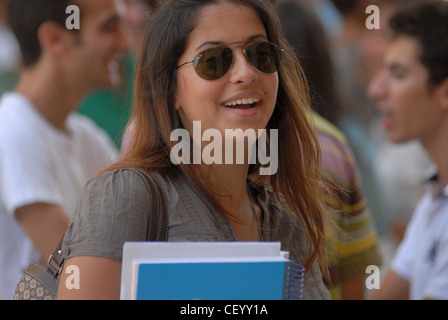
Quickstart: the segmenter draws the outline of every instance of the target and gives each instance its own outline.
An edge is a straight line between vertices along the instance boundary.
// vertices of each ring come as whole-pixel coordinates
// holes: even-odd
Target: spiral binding
[[[290,259],[290,263],[286,267],[286,278],[287,280],[285,284],[284,295],[284,300],[301,300],[302,298],[304,282],[305,273],[305,269],[302,265],[294,263],[294,261]]]

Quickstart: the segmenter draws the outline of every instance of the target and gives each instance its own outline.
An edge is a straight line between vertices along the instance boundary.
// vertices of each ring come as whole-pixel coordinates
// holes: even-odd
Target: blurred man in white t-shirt
[[[432,1],[401,12],[391,18],[390,22],[392,41],[385,54],[384,66],[372,81],[369,87],[369,94],[376,102],[376,106],[384,115],[382,122],[389,140],[396,143],[418,140],[426,151],[434,164],[434,168],[429,174],[425,184],[426,192],[416,208],[408,225],[403,239],[392,262],[391,267],[379,289],[372,294],[372,298],[381,299],[448,299],[448,151],[447,147],[448,123],[448,2]],[[403,164],[410,160],[403,158]]]
[[[17,85],[13,92],[5,93],[0,102],[0,299],[12,299],[16,285],[25,269],[32,260],[39,260],[44,264],[54,250],[67,227],[79,194],[85,183],[113,162],[118,154],[108,136],[88,119],[73,112],[84,95],[96,89],[110,86],[118,79],[116,65],[123,52],[129,48],[122,30],[121,19],[123,4],[121,0],[14,0],[9,3],[9,21],[20,46],[24,65]],[[79,10],[80,29],[67,28],[66,19],[77,19],[76,11],[65,10],[71,5],[75,5]]]

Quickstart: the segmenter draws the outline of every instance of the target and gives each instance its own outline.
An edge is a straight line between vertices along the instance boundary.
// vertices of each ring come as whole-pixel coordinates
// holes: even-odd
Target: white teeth
[[[227,102],[226,101],[225,106],[229,107],[237,105],[243,105],[257,103],[260,101],[258,98],[254,98],[250,97],[252,98],[245,98],[232,101]]]

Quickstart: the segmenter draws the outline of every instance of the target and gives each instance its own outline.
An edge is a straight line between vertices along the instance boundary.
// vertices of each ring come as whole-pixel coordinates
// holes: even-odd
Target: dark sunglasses
[[[225,75],[233,65],[234,59],[233,50],[225,45],[219,45],[215,47],[207,49],[201,52],[191,61],[186,62],[176,67],[177,69],[187,64],[192,63],[198,76],[206,80],[215,80]],[[264,41],[259,42],[253,42],[246,45],[243,50],[247,60],[251,65],[261,72],[269,74],[274,73],[279,69],[283,50],[273,43]]]

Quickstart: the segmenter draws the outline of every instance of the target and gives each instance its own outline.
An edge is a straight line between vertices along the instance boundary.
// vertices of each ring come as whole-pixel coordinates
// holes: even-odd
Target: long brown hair
[[[278,201],[283,198],[286,202],[285,210],[297,217],[304,227],[310,249],[304,264],[308,268],[317,258],[322,268],[326,270],[324,226],[324,210],[321,197],[320,149],[311,120],[307,86],[297,59],[284,38],[275,10],[269,2],[262,0],[174,0],[166,3],[152,16],[147,28],[136,68],[135,81],[135,103],[132,119],[134,134],[132,141],[119,162],[109,169],[136,167],[167,174],[175,170],[181,170],[204,195],[220,210],[219,196],[213,194],[198,180],[194,166],[185,164],[175,165],[170,161],[170,150],[177,142],[170,141],[171,132],[181,126],[173,101],[177,80],[176,68],[178,60],[185,50],[188,36],[195,26],[195,20],[199,12],[204,6],[225,1],[253,8],[258,14],[266,29],[268,40],[285,49],[284,57],[279,72],[279,88],[276,106],[266,129],[278,129],[278,170],[276,174],[267,177],[267,181],[258,176],[257,182],[271,186]],[[256,170],[260,165],[251,165],[249,172],[257,177]]]

